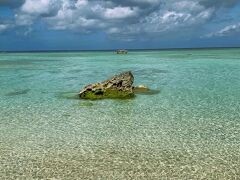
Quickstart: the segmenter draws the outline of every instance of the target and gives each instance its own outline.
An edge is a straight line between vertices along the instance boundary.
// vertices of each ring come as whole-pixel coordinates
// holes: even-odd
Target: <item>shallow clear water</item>
[[[212,50],[147,51],[130,51],[128,55],[117,55],[110,52],[42,53],[0,53],[0,179],[45,179],[49,178],[62,179],[222,179],[239,179],[240,173],[240,49],[219,49]],[[135,85],[144,84],[154,90],[160,90],[157,94],[148,95],[138,94],[134,99],[122,100],[104,100],[94,101],[80,100],[72,97],[87,84],[104,80],[113,75],[130,69],[135,77]]]

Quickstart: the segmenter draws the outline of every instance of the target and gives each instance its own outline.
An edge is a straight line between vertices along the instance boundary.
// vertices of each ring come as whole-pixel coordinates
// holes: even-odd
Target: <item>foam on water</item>
[[[237,179],[240,175],[240,49],[224,49],[220,50],[151,51],[131,52],[127,55],[116,55],[111,52],[53,53],[0,54],[0,81],[1,85],[0,94],[0,179],[45,179],[49,178],[64,179],[179,179]],[[81,88],[90,83],[101,81],[113,75],[131,69],[135,77],[135,85],[144,84],[157,92],[150,95],[138,94],[135,98],[126,100],[106,100],[96,101],[78,100],[75,96]]]

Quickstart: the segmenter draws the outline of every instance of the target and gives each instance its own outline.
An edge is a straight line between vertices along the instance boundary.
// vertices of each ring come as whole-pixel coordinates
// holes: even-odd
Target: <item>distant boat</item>
[[[127,54],[129,52],[126,50],[117,50],[116,53],[119,54]]]

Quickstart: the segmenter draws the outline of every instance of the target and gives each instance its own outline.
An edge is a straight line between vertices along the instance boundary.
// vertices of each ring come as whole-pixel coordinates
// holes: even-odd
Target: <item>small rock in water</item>
[[[138,85],[140,86],[135,86],[134,89],[134,93],[144,93],[150,91],[150,90],[147,86],[143,85]]]
[[[102,83],[91,84],[82,89],[79,94],[79,97],[85,99],[94,99],[113,98],[130,98],[134,96],[133,87],[132,85],[134,81],[134,78],[131,72],[129,71],[128,71],[115,76],[108,80],[101,82]]]

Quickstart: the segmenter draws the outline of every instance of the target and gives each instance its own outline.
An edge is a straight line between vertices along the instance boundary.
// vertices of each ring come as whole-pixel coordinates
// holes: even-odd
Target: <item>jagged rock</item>
[[[134,96],[133,87],[134,78],[131,72],[129,71],[128,71],[115,76],[108,80],[101,82],[102,83],[91,84],[82,89],[79,94],[79,97],[85,99],[94,99],[113,98],[129,98]]]

